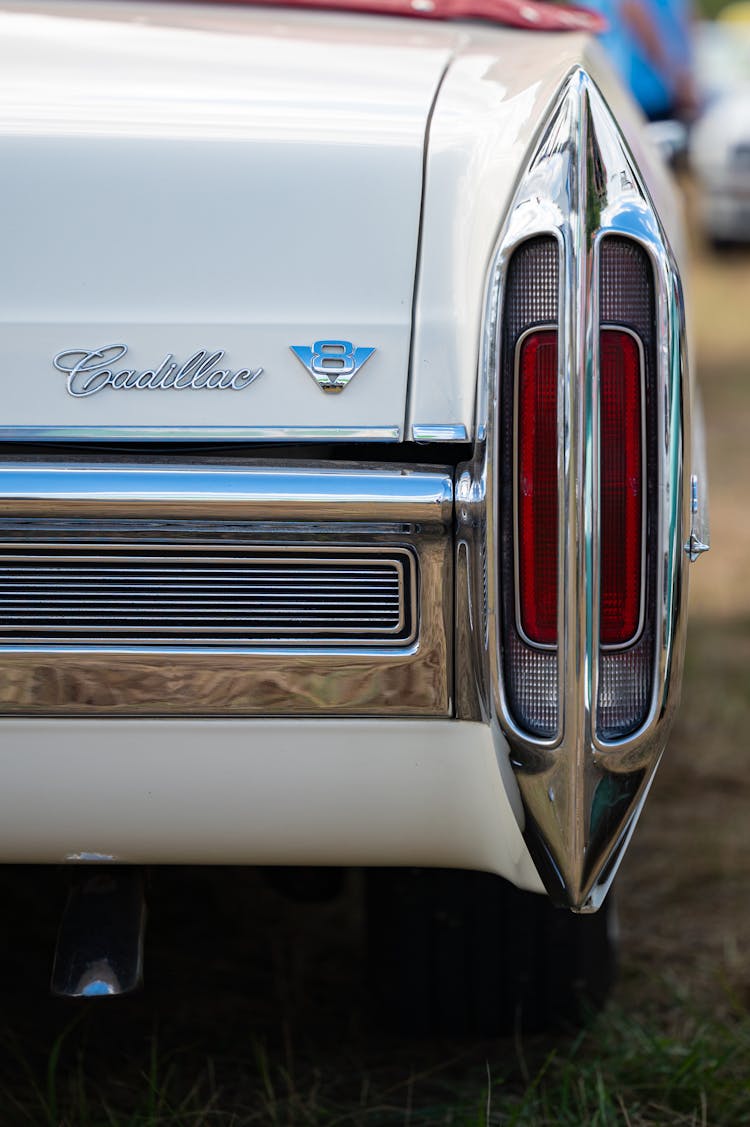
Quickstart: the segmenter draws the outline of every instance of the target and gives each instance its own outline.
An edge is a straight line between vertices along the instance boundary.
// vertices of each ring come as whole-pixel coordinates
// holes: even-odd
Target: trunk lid
[[[438,86],[458,36],[453,28],[417,28],[381,19],[156,4],[4,4],[0,14],[0,146],[5,174],[0,185],[5,267],[0,280],[2,409],[0,427],[5,438],[403,437],[426,124]]]

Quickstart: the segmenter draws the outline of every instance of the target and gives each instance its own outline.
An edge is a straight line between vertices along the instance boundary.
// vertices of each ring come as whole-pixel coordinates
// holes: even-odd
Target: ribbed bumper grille
[[[0,551],[0,644],[51,646],[256,647],[266,645],[344,646],[406,644],[415,634],[414,565],[410,551],[391,548],[364,550],[265,549],[246,545],[182,545],[172,547],[122,544],[27,544],[3,545]]]

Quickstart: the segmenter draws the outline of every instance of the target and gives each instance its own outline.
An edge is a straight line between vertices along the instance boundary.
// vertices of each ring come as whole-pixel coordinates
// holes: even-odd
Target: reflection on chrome
[[[281,426],[270,425],[226,426],[38,426],[0,426],[0,441],[39,441],[92,442],[112,440],[127,441],[141,440],[165,442],[184,442],[192,440],[247,441],[260,441],[293,443],[305,441],[334,443],[360,441],[365,442],[398,442],[401,437],[401,428],[388,426]]]
[[[466,427],[462,424],[441,424],[429,425],[413,424],[411,437],[413,441],[418,443],[467,442],[469,437]]]
[[[89,997],[117,995],[122,992],[120,984],[116,974],[110,964],[105,960],[101,960],[89,967],[71,991],[71,995],[76,996]]]
[[[118,860],[114,855],[106,853],[92,852],[76,852],[68,854],[63,858],[64,862],[83,863],[114,863]]]
[[[0,513],[17,516],[144,516],[148,514],[212,519],[275,520],[438,521],[445,523],[451,520],[453,487],[449,473],[401,467],[348,468],[322,464],[303,469],[293,465],[248,465],[241,460],[199,463],[132,461],[91,462],[71,457],[62,462],[17,459],[0,464]]]

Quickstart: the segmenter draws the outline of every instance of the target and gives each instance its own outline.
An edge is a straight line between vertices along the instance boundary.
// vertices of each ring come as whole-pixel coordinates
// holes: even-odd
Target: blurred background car
[[[695,81],[692,28],[693,24],[693,6],[691,0],[587,0],[587,6],[605,18],[608,26],[599,36],[599,40],[624,85],[628,88],[645,115],[651,123],[668,121],[689,122],[695,116],[698,106],[698,88]]]
[[[699,218],[708,239],[717,249],[750,240],[750,4],[742,3],[726,8],[715,22],[703,21],[697,25],[695,34],[696,78],[703,97],[704,108],[691,130],[689,157],[697,188]]]

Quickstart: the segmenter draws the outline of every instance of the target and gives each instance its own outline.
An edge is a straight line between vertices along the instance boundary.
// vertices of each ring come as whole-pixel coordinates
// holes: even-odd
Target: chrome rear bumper
[[[175,461],[38,463],[18,461],[0,466],[0,708],[6,715],[447,716],[451,711],[452,647],[452,482],[449,473],[408,468],[356,469],[329,465],[310,469],[233,463],[182,464]]]

